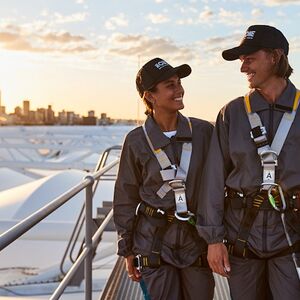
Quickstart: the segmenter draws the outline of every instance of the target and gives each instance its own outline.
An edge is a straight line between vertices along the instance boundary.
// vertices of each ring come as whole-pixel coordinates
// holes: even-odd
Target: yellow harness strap
[[[247,113],[251,113],[252,112],[251,107],[249,94],[247,94],[244,96],[244,100]],[[293,111],[296,111],[299,103],[300,95],[300,90],[297,90],[296,93],[294,100],[293,107]]]

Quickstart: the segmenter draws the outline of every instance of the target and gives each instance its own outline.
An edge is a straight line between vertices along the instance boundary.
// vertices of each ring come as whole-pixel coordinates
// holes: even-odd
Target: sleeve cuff
[[[197,225],[196,227],[198,231],[198,234],[209,244],[222,243],[225,237],[225,233],[224,226],[201,226]]]

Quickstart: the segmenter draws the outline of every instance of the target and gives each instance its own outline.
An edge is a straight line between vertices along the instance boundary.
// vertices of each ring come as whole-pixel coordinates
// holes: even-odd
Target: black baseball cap
[[[239,46],[231,49],[226,50],[222,52],[222,57],[226,60],[230,61],[238,59],[240,55],[245,55],[253,53],[257,51],[265,48],[274,49],[282,49],[286,55],[288,55],[289,49],[289,44],[287,40],[280,30],[279,30],[274,27],[266,25],[251,25],[247,30],[244,37],[241,42]]]
[[[151,89],[157,84],[162,81],[166,80],[171,77],[177,74],[179,78],[183,78],[189,76],[192,70],[190,66],[186,64],[181,65],[177,67],[173,67],[164,60],[160,58],[154,58],[148,62],[144,65],[142,67],[138,72],[136,78],[136,87],[138,91],[140,96],[143,97],[144,92]]]

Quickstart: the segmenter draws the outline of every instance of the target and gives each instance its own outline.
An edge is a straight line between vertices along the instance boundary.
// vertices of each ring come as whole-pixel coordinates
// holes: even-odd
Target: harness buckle
[[[263,168],[263,178],[262,189],[265,190],[269,190],[273,185],[274,187],[275,179],[275,169],[278,164],[278,159],[277,161],[278,153],[270,149],[267,149],[259,153],[261,160],[261,164]]]
[[[168,182],[168,183],[172,189],[172,190],[176,191],[174,190],[178,190],[182,189],[185,190],[185,184],[183,180],[181,179],[175,179]]]
[[[265,150],[260,153],[261,162],[262,166],[266,166],[271,165],[277,166],[278,165],[278,161],[277,159],[278,155],[276,151],[270,150]],[[269,154],[269,158],[268,156]]]
[[[189,217],[186,198],[185,191],[185,184],[184,180],[180,179],[174,179],[169,182],[169,185],[173,191],[174,192],[176,209],[176,213],[175,215],[177,219],[186,221],[190,218]]]
[[[250,132],[250,135],[253,140],[255,140],[257,138],[267,134],[267,132],[265,126],[256,126],[258,127],[254,127]]]

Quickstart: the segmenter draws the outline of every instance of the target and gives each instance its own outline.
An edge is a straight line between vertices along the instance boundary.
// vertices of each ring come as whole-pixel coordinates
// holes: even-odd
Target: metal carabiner
[[[270,203],[275,210],[279,212],[285,211],[286,207],[286,203],[284,195],[282,189],[280,185],[273,183],[268,190],[268,198]],[[280,196],[281,204],[282,202],[282,206],[281,208],[277,207],[275,200],[272,194],[272,191],[275,187],[278,191]]]
[[[142,202],[140,202],[137,206],[135,212],[135,216],[138,216],[140,205],[141,207]]]
[[[136,262],[136,269],[140,272],[142,271],[143,267],[142,262],[142,258],[141,254],[139,254],[135,256]]]
[[[195,216],[194,214],[189,211],[187,211],[187,215],[185,216],[181,216],[175,211],[174,215],[175,215],[176,218],[181,221],[189,221],[190,218]]]

